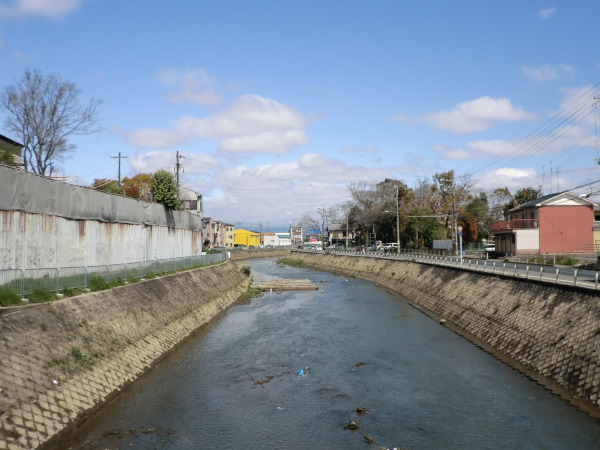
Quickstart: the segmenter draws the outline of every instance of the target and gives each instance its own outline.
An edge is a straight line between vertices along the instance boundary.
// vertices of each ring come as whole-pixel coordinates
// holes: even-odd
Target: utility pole
[[[322,247],[323,251],[325,249],[324,236],[324,231],[325,221],[326,211],[323,204],[323,208],[322,209],[318,209],[319,215],[320,213],[322,220],[321,233],[321,239]]]
[[[179,175],[181,165],[179,161],[182,156],[181,157],[178,150],[176,153],[176,166],[175,164],[176,175],[177,195],[179,199],[179,188],[180,184]]]
[[[453,209],[452,211],[453,215],[453,232],[455,240],[455,255],[458,255],[458,237],[457,222],[456,207],[455,196],[454,185],[452,185],[452,199],[453,205],[452,203]]]
[[[348,219],[348,210],[346,213],[346,237],[345,248],[347,251],[348,247],[349,229]]]
[[[121,159],[126,159],[129,157],[125,157],[121,156],[121,154],[119,151],[118,156],[114,156],[110,158],[115,159],[119,160],[118,161],[118,185],[121,186]]]
[[[396,194],[397,206],[396,210],[397,232],[397,252],[400,252],[400,234],[399,213],[399,187],[400,186],[396,185]]]

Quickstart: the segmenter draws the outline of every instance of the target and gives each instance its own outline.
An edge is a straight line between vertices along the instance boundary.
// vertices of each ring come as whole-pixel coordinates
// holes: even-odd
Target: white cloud
[[[563,64],[557,66],[545,65],[540,66],[536,68],[531,68],[523,66],[522,71],[526,76],[536,81],[544,82],[558,79],[563,78],[572,74],[575,73],[575,69],[573,67]]]
[[[268,221],[280,223],[290,223],[293,218],[297,222],[305,214],[310,214],[316,217],[318,208],[343,203],[349,199],[348,183],[352,180],[380,181],[392,177],[392,170],[351,165],[342,159],[324,157],[316,153],[304,154],[291,161],[269,164],[264,164],[254,167],[239,165],[232,167],[223,167],[215,157],[205,154],[195,154],[183,152],[181,177],[183,185],[204,194],[205,215],[221,220],[231,221],[242,217],[249,221],[262,221],[265,229]],[[130,156],[127,161],[135,173],[148,173],[163,168],[172,168],[175,163],[175,151],[150,151]],[[229,216],[235,210],[235,217]]]
[[[16,17],[34,15],[44,16],[54,18],[58,18],[69,12],[77,9],[86,0],[17,0],[8,5],[0,5],[0,17]]]
[[[537,14],[537,16],[545,20],[551,17],[557,10],[557,8],[555,7],[551,7],[546,9],[540,10]]]
[[[515,191],[526,186],[537,187],[535,186],[531,186],[531,181],[537,179],[538,175],[536,171],[531,168],[520,169],[507,167],[497,169],[478,179],[475,184],[475,188],[484,190],[495,189],[499,187],[499,186],[506,187],[511,191]]]
[[[222,101],[222,96],[214,91],[217,84],[216,78],[204,69],[187,69],[182,71],[172,68],[170,69],[162,69],[156,74],[156,78],[166,85],[177,88],[179,91],[169,95],[169,101],[179,104],[180,103],[191,102],[199,105],[208,106],[219,105]]]
[[[434,151],[438,152],[443,154],[445,158],[453,160],[461,160],[472,159],[473,155],[468,151],[463,149],[453,148],[443,145],[437,145],[434,147]]]
[[[479,140],[467,143],[468,148],[474,152],[479,156],[482,157],[486,155],[508,155],[512,147],[512,143],[502,140]]]
[[[496,122],[514,122],[524,120],[531,120],[535,119],[535,115],[525,111],[519,107],[517,108],[513,107],[509,99],[503,98],[496,99],[486,96],[471,101],[459,103],[454,109],[427,114],[416,118],[411,118],[404,115],[396,116],[395,120],[404,122],[417,121],[426,123],[439,130],[448,130],[460,133],[468,133],[487,130],[493,126]]]
[[[308,126],[308,121],[305,116],[292,107],[280,103],[274,100],[254,95],[244,95],[236,100],[229,108],[213,116],[202,118],[191,116],[184,116],[171,122],[173,126],[171,130],[142,129],[123,134],[127,144],[137,147],[152,148],[172,148],[197,139],[213,139],[220,142],[218,148],[223,151],[232,152],[251,152],[277,154],[288,153],[292,147],[306,145],[309,141],[304,131]]]

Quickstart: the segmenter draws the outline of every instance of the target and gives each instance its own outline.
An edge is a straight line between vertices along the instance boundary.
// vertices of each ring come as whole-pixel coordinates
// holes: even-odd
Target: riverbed
[[[232,307],[220,320],[201,331],[81,426],[61,448],[111,449],[346,449],[350,448],[459,449],[596,449],[600,440],[600,423],[409,305],[401,298],[369,282],[310,270],[278,265],[274,259],[248,261],[253,278],[309,278],[319,290],[263,294],[248,304]]]

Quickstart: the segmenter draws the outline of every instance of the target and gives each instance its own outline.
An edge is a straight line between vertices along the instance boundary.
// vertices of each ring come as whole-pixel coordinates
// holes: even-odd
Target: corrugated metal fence
[[[66,289],[89,288],[90,280],[100,277],[108,283],[121,279],[125,282],[129,279],[140,279],[152,274],[166,273],[184,269],[217,263],[227,259],[229,253],[216,253],[201,255],[140,262],[82,267],[42,268],[28,269],[16,269],[0,270],[0,289],[8,289],[23,298],[36,290],[59,292]]]

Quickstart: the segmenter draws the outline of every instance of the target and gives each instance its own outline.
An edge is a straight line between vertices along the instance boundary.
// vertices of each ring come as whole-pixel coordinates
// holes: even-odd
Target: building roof
[[[0,135],[0,140],[4,141],[12,145],[20,147],[23,147],[24,145],[13,140],[1,134]]]
[[[525,203],[509,210],[509,214],[510,213],[523,209],[545,206],[555,203],[561,200],[567,200],[576,201],[577,203],[590,205],[595,206],[599,206],[594,202],[577,195],[567,191],[564,192],[549,194],[546,195]]]
[[[327,230],[330,231],[342,231],[346,230],[346,224],[344,223],[330,223],[329,225],[328,223]]]

